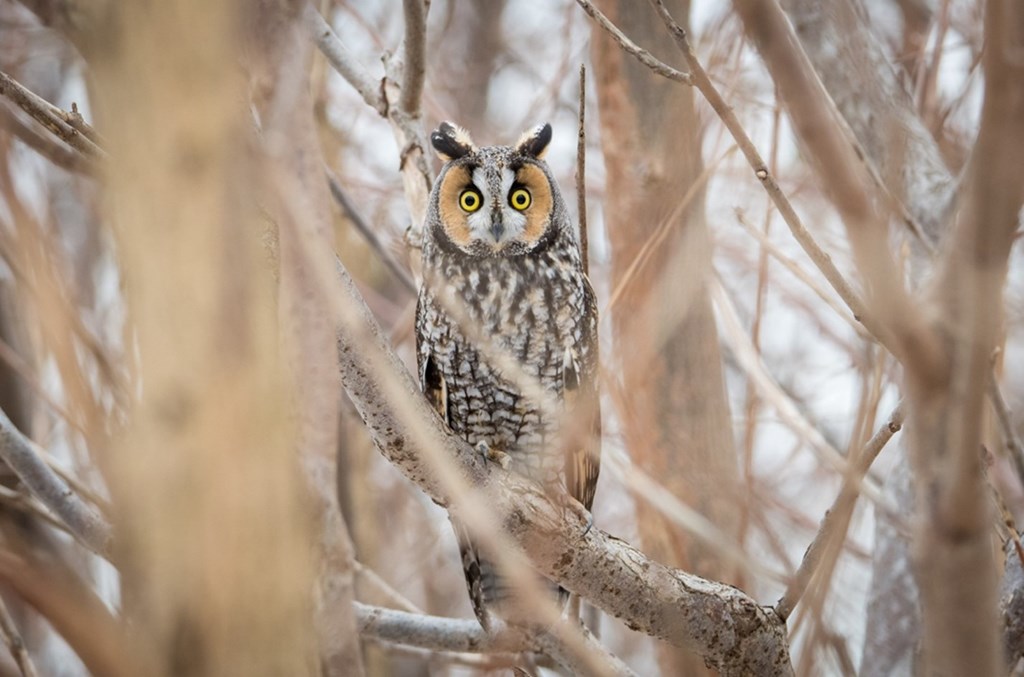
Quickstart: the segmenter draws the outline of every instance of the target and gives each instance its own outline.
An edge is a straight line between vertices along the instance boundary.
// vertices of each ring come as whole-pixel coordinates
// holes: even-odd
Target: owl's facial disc
[[[445,233],[454,244],[468,253],[498,253],[515,242],[529,249],[543,234],[548,224],[552,205],[551,187],[543,171],[534,164],[526,163],[514,169],[507,166],[454,166],[445,174],[440,189],[439,206]]]

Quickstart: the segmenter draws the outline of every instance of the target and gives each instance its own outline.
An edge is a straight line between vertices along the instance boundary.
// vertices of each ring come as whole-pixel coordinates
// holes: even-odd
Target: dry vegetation
[[[650,0],[414,0],[91,2],[84,0],[0,0],[0,597],[1,675],[466,675],[511,669],[599,675],[1019,674],[1024,645],[1024,552],[1014,523],[1024,510],[1024,449],[1020,441],[1022,295],[1017,240],[1024,189],[1024,8],[1015,0]],[[425,138],[441,119],[460,122],[482,143],[509,143],[541,121],[556,128],[548,159],[567,196],[573,191],[582,82],[590,270],[602,310],[603,469],[592,516],[484,460],[431,413],[411,373],[419,230],[437,163]],[[543,628],[487,636],[471,615],[448,513],[453,512],[519,583]],[[582,597],[586,629],[565,620],[528,573],[531,565]]]

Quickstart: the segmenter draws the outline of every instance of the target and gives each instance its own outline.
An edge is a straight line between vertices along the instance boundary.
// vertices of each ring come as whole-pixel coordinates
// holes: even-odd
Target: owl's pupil
[[[516,203],[522,206],[525,202],[525,196],[522,194],[518,194],[516,197]]]

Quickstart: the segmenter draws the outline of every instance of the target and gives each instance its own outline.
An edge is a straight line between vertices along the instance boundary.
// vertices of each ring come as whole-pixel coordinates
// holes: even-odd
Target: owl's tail
[[[535,617],[530,616],[529,607],[521,604],[517,597],[518,593],[507,579],[499,574],[497,566],[483,556],[473,543],[465,526],[453,517],[451,521],[459,544],[462,563],[470,599],[475,614],[486,631],[492,631],[492,617],[497,617],[514,625],[524,625],[534,623]],[[550,586],[552,598],[556,598],[563,609],[570,598],[569,592],[554,583],[545,581]]]

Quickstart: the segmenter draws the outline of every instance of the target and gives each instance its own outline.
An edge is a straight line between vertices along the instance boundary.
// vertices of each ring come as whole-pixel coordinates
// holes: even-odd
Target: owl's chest
[[[427,294],[427,317],[420,318],[432,326],[422,327],[436,335],[429,341],[435,351],[447,342],[465,358],[474,360],[495,376],[515,381],[519,370],[548,389],[560,390],[562,361],[566,349],[571,349],[580,342],[584,309],[584,302],[581,276],[569,262],[555,258],[538,261],[523,261],[513,265],[500,261],[476,265],[454,266],[438,277]]]
[[[512,455],[514,462],[543,464],[535,453],[547,444],[560,423],[565,355],[580,344],[585,312],[581,275],[568,261],[537,261],[515,266],[485,265],[443,270],[421,299],[418,321],[421,365],[427,350],[446,384],[450,426],[472,444],[483,441]]]

